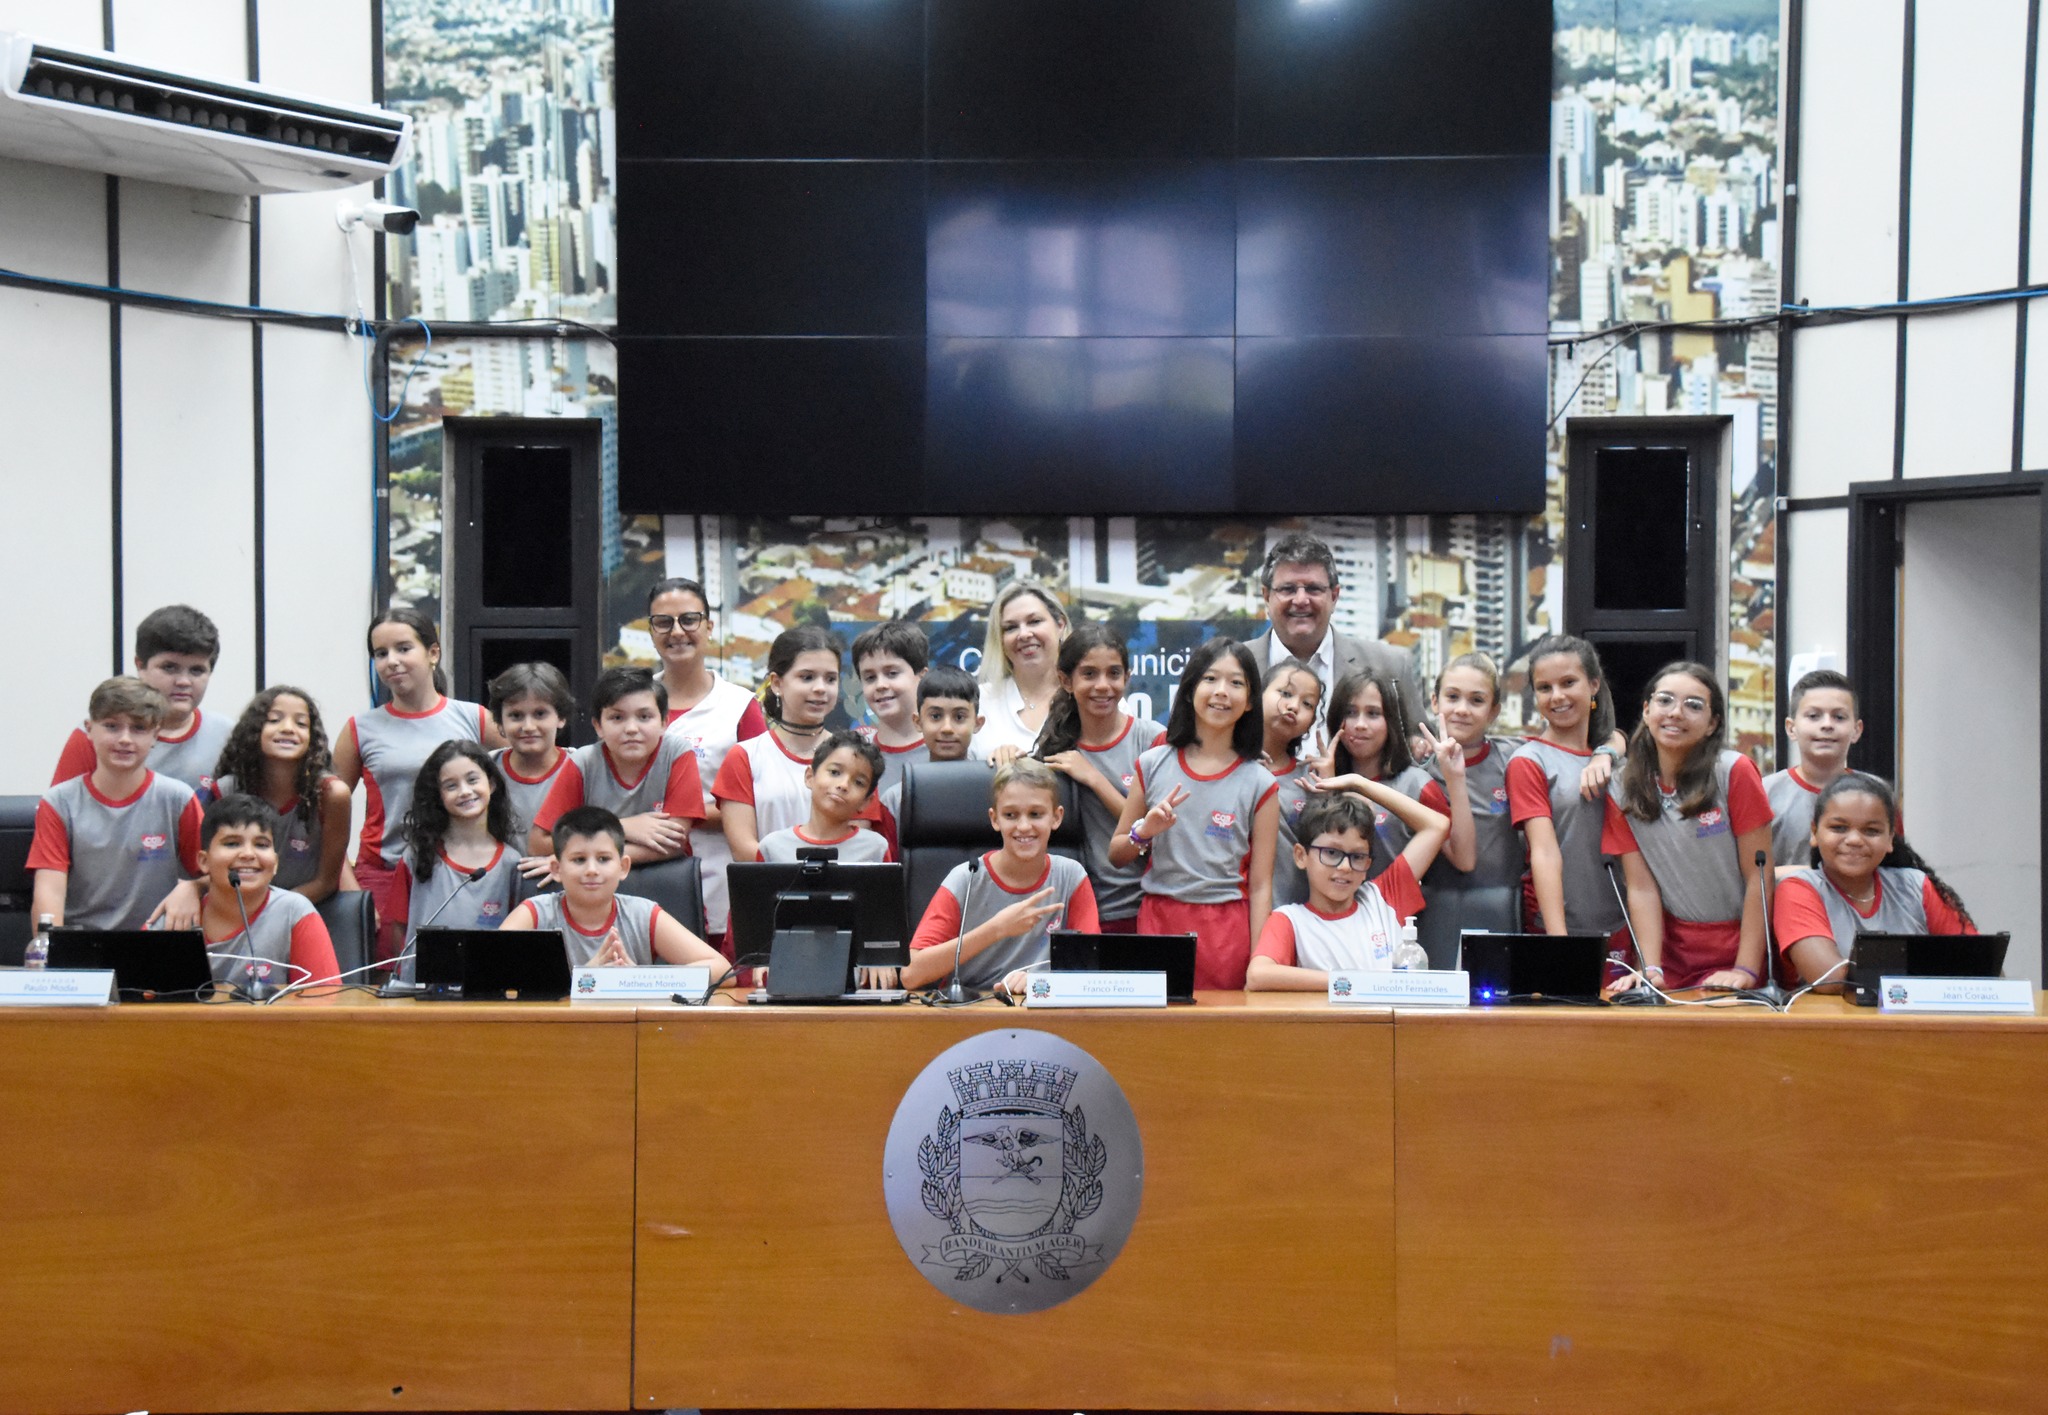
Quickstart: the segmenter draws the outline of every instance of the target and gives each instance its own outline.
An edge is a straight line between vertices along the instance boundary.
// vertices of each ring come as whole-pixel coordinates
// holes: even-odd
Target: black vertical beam
[[[124,623],[123,438],[123,391],[121,303],[110,299],[108,308],[109,330],[109,454],[111,558],[111,673],[117,676],[126,670]],[[105,179],[106,283],[111,287],[120,287],[119,179],[109,174]],[[102,0],[102,48],[110,52],[114,47],[114,0]]]
[[[2029,0],[2028,7],[2022,123],[2022,151],[2018,219],[2017,285],[2024,286],[2030,282],[2031,210],[2032,199],[2035,115],[2037,89],[2040,0]],[[2030,300],[2019,300],[2016,307],[2015,375],[2010,469],[2016,473],[2023,471]]]
[[[264,334],[261,322],[251,322],[252,392],[252,545],[254,628],[254,692],[260,692],[267,684],[266,517],[266,451],[264,361]],[[250,196],[248,303],[253,306],[261,305],[261,196]],[[246,0],[245,13],[246,74],[251,83],[260,81],[259,24],[259,0]]]
[[[1909,297],[1911,183],[1914,122],[1914,97],[1917,23],[1917,0],[1904,0],[1900,141],[1897,280],[1896,299],[1904,303]],[[1903,479],[1907,406],[1908,319],[1902,313],[1896,322],[1895,406],[1892,478]]]
[[[1776,326],[1778,343],[1775,539],[1774,713],[1775,761],[1782,768],[1789,760],[1789,744],[1782,726],[1788,714],[1790,685],[1787,679],[1785,647],[1790,624],[1792,560],[1790,550],[1791,443],[1794,324],[1781,318]],[[1781,305],[1796,302],[1800,135],[1802,85],[1804,0],[1788,0],[1779,54],[1784,80],[1781,131],[1780,275]]]

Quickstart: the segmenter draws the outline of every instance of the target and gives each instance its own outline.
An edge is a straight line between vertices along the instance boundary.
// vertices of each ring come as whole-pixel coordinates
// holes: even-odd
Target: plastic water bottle
[[[46,968],[49,949],[49,936],[54,927],[54,915],[44,914],[38,917],[35,933],[25,945],[23,957],[23,967],[33,969]]]
[[[1400,943],[1394,955],[1394,965],[1397,970],[1427,970],[1429,963],[1426,952],[1419,943],[1419,932],[1416,924],[1411,917],[1403,925]]]

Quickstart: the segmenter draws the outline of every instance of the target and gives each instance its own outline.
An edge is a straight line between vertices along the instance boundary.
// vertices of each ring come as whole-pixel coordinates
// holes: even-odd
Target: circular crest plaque
[[[1092,1056],[1059,1036],[1036,1030],[1006,1029],[984,1033],[953,1046],[934,1059],[909,1087],[895,1114],[884,1153],[884,1194],[893,1228],[912,1265],[949,1298],[987,1313],[1012,1314],[1046,1310],[1082,1292],[1116,1259],[1133,1226],[1142,1196],[1143,1157],[1136,1121],[1120,1086]]]

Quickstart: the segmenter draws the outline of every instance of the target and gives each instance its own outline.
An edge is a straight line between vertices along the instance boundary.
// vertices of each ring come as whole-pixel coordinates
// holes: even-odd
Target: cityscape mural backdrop
[[[617,361],[603,337],[457,340],[392,344],[392,387],[405,386],[391,438],[390,567],[399,598],[438,613],[441,599],[441,419],[451,415],[590,416],[603,420],[607,662],[654,661],[644,617],[646,587],[666,573],[701,578],[716,612],[723,674],[757,684],[774,634],[798,621],[830,622],[849,640],[864,624],[893,616],[922,620],[942,661],[977,664],[989,594],[1017,577],[1053,583],[1076,612],[1122,625],[1134,652],[1134,705],[1163,715],[1186,650],[1211,633],[1250,631],[1261,617],[1256,571],[1272,538],[1305,527],[1333,543],[1341,565],[1338,629],[1404,647],[1425,679],[1457,653],[1483,649],[1507,665],[1562,618],[1563,428],[1568,416],[1721,413],[1733,418],[1728,656],[1731,723],[1741,749],[1765,758],[1773,742],[1776,333],[1633,332],[1633,325],[1769,314],[1779,305],[1777,191],[1778,14],[1773,0],[1557,0],[1552,128],[1552,336],[1615,333],[1551,351],[1548,508],[1542,516],[1360,516],[1243,522],[1162,517],[1046,519],[620,516],[616,500]],[[615,318],[611,0],[385,0],[387,101],[415,114],[417,142],[393,192],[426,217],[413,237],[391,243],[387,309],[427,320],[563,319],[603,327]],[[1503,726],[1522,726],[1524,705],[1511,693]]]

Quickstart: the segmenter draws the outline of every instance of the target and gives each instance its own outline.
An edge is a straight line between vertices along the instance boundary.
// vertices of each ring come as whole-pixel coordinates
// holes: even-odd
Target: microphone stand
[[[449,895],[417,928],[413,929],[400,953],[383,966],[390,970],[396,971],[414,949],[419,932],[427,928],[471,885],[482,881],[490,871],[485,867],[477,867],[468,873],[462,881]],[[418,989],[418,983],[391,978],[379,996],[409,996]]]
[[[1649,965],[1634,931],[1625,896],[1616,877],[1614,863],[1608,861],[1602,866],[1621,909],[1624,926],[1637,962],[1640,981],[1636,987],[1628,989],[1617,995],[1616,1001],[1626,998],[1631,1005],[1668,1005],[1668,1000],[1648,980]]]
[[[1783,1011],[1791,999],[1776,980],[1777,954],[1772,920],[1770,892],[1768,887],[1771,871],[1766,851],[1758,850],[1755,857],[1758,868],[1758,891],[1761,910],[1766,953],[1759,985],[1754,991],[1778,1010]]]
[[[959,980],[965,929],[956,938],[954,959],[950,984],[940,995],[943,1002],[949,1004],[962,1004],[977,1001],[984,995],[977,991],[971,991],[964,988]],[[980,861],[978,856],[969,860],[970,876],[979,872]]]
[[[238,869],[229,869],[227,877],[235,900],[242,925],[243,952],[248,952],[254,945],[250,936],[251,926],[245,903],[240,891],[241,873]],[[251,976],[247,989],[252,1001],[262,1001],[269,990],[267,983],[256,979]]]

